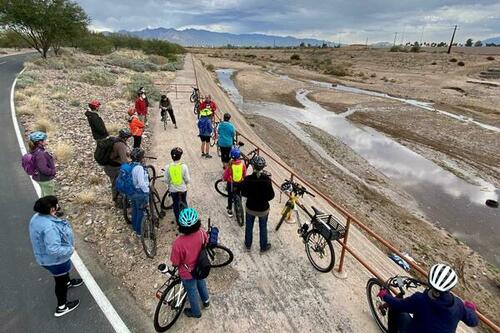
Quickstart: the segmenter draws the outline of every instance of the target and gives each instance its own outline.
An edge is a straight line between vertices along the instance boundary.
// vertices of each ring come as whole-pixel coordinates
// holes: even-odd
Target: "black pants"
[[[54,276],[55,282],[55,292],[57,299],[58,306],[62,306],[66,304],[67,300],[67,295],[68,283],[70,282],[69,273],[59,276]]]
[[[165,111],[168,111],[168,113],[171,119],[173,124],[176,125],[176,121],[173,109],[166,109],[168,110],[162,109],[161,112],[161,116],[162,118],[165,117]]]
[[[133,146],[133,148],[140,148],[140,147],[142,140],[142,136],[133,136],[134,141]]]
[[[172,192],[171,195],[173,202],[173,209],[177,224],[179,221],[179,217],[181,209],[188,207],[187,202],[187,192]]]
[[[233,201],[234,196],[240,193],[240,184],[238,183],[229,183],[227,184],[228,200],[228,204],[227,209],[230,210],[232,209]]]

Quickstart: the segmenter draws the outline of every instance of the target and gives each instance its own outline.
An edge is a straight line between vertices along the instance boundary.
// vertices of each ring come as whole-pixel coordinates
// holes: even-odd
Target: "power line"
[[[395,45],[398,32],[395,32],[394,40],[393,45],[394,47]]]

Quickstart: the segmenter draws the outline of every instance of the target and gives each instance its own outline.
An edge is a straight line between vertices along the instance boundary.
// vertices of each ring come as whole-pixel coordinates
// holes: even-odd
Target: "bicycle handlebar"
[[[281,189],[284,190],[284,187],[292,186],[292,192],[293,192],[297,195],[302,196],[303,194],[307,194],[313,197],[315,197],[315,195],[307,190],[305,187],[297,183],[290,180],[286,179],[284,183],[281,185]]]
[[[148,156],[144,156],[145,159],[149,159],[156,160],[158,159],[156,157]]]

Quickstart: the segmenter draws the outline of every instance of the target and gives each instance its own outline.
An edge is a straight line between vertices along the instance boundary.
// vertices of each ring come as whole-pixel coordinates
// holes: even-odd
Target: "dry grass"
[[[33,126],[33,130],[36,131],[41,131],[47,133],[53,132],[55,129],[55,125],[51,122],[49,118],[44,116],[44,114],[41,114],[35,122]]]
[[[15,94],[15,101],[17,102],[21,102],[26,100],[27,98],[27,96],[21,91],[16,91]]]
[[[89,181],[91,185],[100,185],[102,182],[102,177],[101,177],[97,175],[94,174],[89,177]]]
[[[29,106],[25,104],[19,105],[21,106],[16,107],[16,113],[19,115],[34,115],[34,109]]]
[[[118,123],[111,123],[107,125],[106,126],[107,130],[110,135],[118,135],[119,130],[125,127],[125,125]]]
[[[128,105],[126,101],[122,99],[116,99],[105,103],[105,107],[108,109],[112,110],[123,109],[127,109],[127,105]]]
[[[66,162],[70,160],[73,156],[73,150],[72,146],[68,143],[63,141],[60,141],[54,146],[53,151],[55,157],[58,161],[62,162]]]
[[[95,204],[97,201],[97,195],[94,191],[90,190],[84,190],[75,196],[75,202],[78,204],[88,204],[86,205]]]

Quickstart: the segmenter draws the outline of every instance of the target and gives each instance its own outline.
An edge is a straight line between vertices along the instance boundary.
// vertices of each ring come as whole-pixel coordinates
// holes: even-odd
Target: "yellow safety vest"
[[[212,114],[212,110],[210,108],[206,108],[200,111],[200,116],[211,116]]]
[[[172,163],[169,166],[169,171],[170,181],[172,185],[178,186],[182,184],[183,183],[182,170],[182,164],[178,164]]]
[[[243,163],[238,163],[240,164],[232,164],[231,168],[232,174],[232,178],[233,182],[241,182],[243,178]]]

